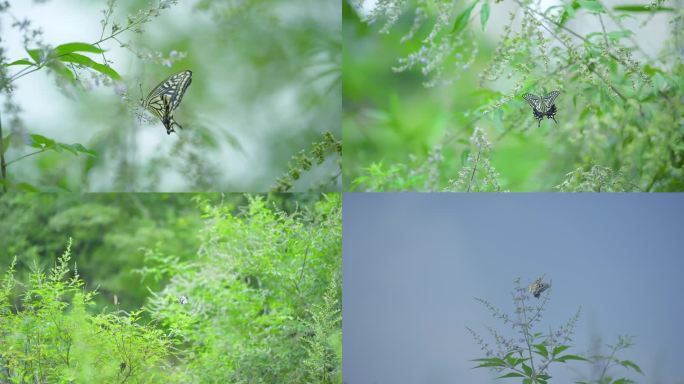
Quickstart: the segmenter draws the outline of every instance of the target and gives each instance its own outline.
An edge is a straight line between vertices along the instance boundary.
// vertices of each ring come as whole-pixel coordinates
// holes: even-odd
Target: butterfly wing
[[[535,95],[528,93],[526,93],[523,97],[533,109],[535,111],[541,112],[543,113],[542,107],[543,107],[541,98]]]
[[[174,131],[173,126],[177,125],[182,128],[173,118],[173,111],[179,106],[185,92],[191,83],[192,79],[192,71],[186,70],[171,76],[163,81],[154,88],[143,102],[143,106],[160,119],[166,128],[168,134]]]
[[[553,105],[556,98],[560,93],[559,91],[553,91],[549,93],[543,98],[544,110],[544,112],[548,110]]]
[[[543,102],[545,106],[545,110],[544,115],[548,118],[552,118],[555,122],[555,116],[557,109],[554,102],[556,98],[560,93],[559,91],[552,91],[544,97]]]

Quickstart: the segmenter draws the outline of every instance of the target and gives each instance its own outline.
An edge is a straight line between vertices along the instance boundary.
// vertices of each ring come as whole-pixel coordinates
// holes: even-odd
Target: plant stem
[[[481,153],[481,147],[478,151],[478,153],[473,170],[471,174],[470,180],[468,184],[467,191],[468,192],[470,192],[471,186],[473,182],[473,180],[477,170],[477,166],[479,162],[479,160]]]
[[[532,351],[532,347],[530,341],[529,329],[530,323],[528,323],[526,315],[526,307],[524,295],[523,293],[521,296],[522,309],[523,321],[523,330],[524,334],[530,361],[530,366],[532,370],[532,379],[535,384],[537,382],[536,377],[536,372],[534,366]]]
[[[40,149],[40,150],[21,156],[8,162],[7,162],[6,166],[8,166],[11,164],[30,156],[38,154],[46,151],[46,149]]]
[[[7,165],[5,162],[5,155],[4,157],[5,149],[4,138],[2,129],[1,114],[0,117],[0,170],[2,181],[2,191],[7,193],[7,189],[6,170]]]

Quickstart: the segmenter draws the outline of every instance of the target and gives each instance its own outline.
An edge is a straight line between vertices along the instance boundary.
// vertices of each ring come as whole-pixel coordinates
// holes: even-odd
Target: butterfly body
[[[185,70],[169,77],[156,86],[143,101],[141,99],[142,106],[159,118],[165,127],[168,135],[175,131],[173,126],[177,126],[182,129],[183,127],[174,120],[173,113],[180,103],[185,92],[191,83],[192,79],[192,72],[189,70]]]
[[[526,93],[523,97],[533,109],[533,114],[538,123],[539,127],[544,117],[552,119],[557,123],[555,116],[557,112],[557,108],[555,104],[555,99],[561,93],[558,91],[552,91],[545,96],[543,95],[540,97],[530,93]]]
[[[528,288],[529,292],[536,298],[539,298],[541,294],[542,293],[552,286],[548,283],[543,282],[543,276],[533,282]]]

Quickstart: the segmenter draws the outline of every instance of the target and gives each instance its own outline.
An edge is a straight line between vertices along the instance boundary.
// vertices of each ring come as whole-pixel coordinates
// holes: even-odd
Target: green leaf
[[[580,5],[577,1],[570,1],[572,2],[562,4],[564,5],[564,10],[560,17],[559,22],[560,25],[564,25],[570,18],[574,17],[575,13],[575,10],[579,9]]]
[[[554,357],[554,361],[563,362],[565,362],[569,360],[588,361],[588,360],[580,356],[576,355],[566,355],[555,358]]]
[[[621,365],[627,368],[631,368],[638,372],[638,373],[643,374],[639,366],[632,362],[628,360],[622,360],[624,361],[620,361],[620,365]]]
[[[532,368],[527,365],[523,363],[521,366],[524,372],[529,376],[531,376],[533,372]]]
[[[476,0],[460,13],[456,18],[454,22],[454,25],[451,32],[453,34],[457,34],[461,32],[467,25],[472,11],[476,4],[477,4],[478,0]]]
[[[5,66],[22,65],[33,65],[33,63],[26,59],[20,59],[7,64],[5,64]]]
[[[505,367],[506,365],[504,361],[502,359],[498,358],[484,358],[480,359],[475,359],[471,361],[480,361],[483,363],[478,365],[474,368],[487,367]]]
[[[548,358],[548,351],[545,345],[543,344],[535,344],[537,345],[533,345],[533,347],[536,351],[536,353],[546,358],[547,356]]]
[[[594,0],[578,0],[580,7],[594,13],[603,13],[605,12],[603,7],[598,1]]]
[[[521,377],[527,377],[519,373],[512,372],[507,374],[506,374],[502,376],[497,377],[498,379],[503,378]]]
[[[85,43],[76,42],[72,43],[68,43],[57,46],[54,50],[54,52],[57,56],[62,55],[68,54],[74,52],[84,52],[99,53],[103,53],[104,51],[96,46]]]
[[[661,6],[651,7],[648,5],[640,5],[618,5],[613,7],[613,10],[617,11],[632,12],[673,12],[675,8],[669,7],[665,7]]]
[[[57,143],[53,140],[38,134],[31,134],[30,137],[31,138],[31,142],[30,146],[35,148],[39,148],[41,149],[46,148],[46,149],[54,147]]]
[[[555,356],[564,351],[568,349],[570,347],[568,346],[563,345],[555,347],[554,348],[552,352],[552,356]]]
[[[26,49],[26,51],[36,64],[40,64],[42,62],[41,58],[42,54],[42,50],[40,49]]]
[[[76,53],[71,53],[58,57],[59,60],[65,62],[70,62],[82,65],[104,74],[115,80],[119,80],[121,77],[115,70],[108,66],[96,62],[90,58],[86,56]]]
[[[490,6],[488,2],[486,2],[482,4],[480,11],[480,20],[483,31],[484,31],[488,20],[490,15]]]

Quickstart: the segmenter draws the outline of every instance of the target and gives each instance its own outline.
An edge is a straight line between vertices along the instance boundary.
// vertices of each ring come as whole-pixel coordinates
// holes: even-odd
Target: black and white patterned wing
[[[553,105],[555,100],[560,93],[559,91],[553,91],[549,93],[543,98],[543,102],[545,107],[544,111],[548,110]]]
[[[169,77],[156,86],[142,102],[143,106],[160,119],[166,128],[168,134],[174,131],[172,126],[178,125],[173,118],[173,111],[179,106],[185,92],[191,83],[192,79],[192,71],[186,70]]]
[[[539,97],[535,95],[528,93],[526,93],[523,97],[533,109],[534,110],[532,111],[544,113],[542,99]]]

